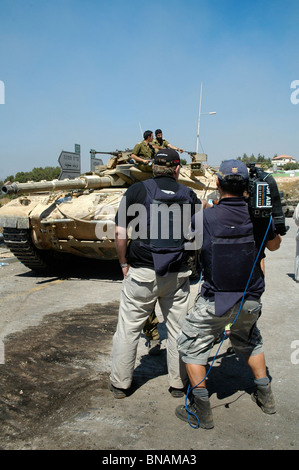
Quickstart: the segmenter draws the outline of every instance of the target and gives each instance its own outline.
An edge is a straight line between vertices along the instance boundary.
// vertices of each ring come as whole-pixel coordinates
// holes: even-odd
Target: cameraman
[[[260,261],[264,256],[264,247],[272,251],[277,250],[281,242],[281,236],[276,234],[274,222],[270,223],[270,218],[260,219],[254,228],[243,194],[247,189],[248,179],[248,169],[240,160],[229,160],[222,163],[217,174],[217,185],[220,195],[219,203],[203,211],[203,243],[201,254],[204,280],[200,294],[196,300],[192,310],[184,320],[177,342],[180,355],[185,363],[192,390],[192,402],[188,409],[194,414],[189,414],[184,406],[177,407],[176,412],[177,417],[192,424],[206,429],[214,427],[207,388],[205,383],[206,367],[212,347],[223,333],[227,325],[234,323],[229,336],[235,352],[244,356],[254,375],[257,388],[252,397],[265,413],[275,413],[275,406],[269,379],[267,375],[261,336],[256,324],[261,312],[260,298],[265,288],[264,277],[260,267]],[[249,283],[248,279],[268,227],[268,232]],[[247,289],[241,306],[241,301],[247,285]]]

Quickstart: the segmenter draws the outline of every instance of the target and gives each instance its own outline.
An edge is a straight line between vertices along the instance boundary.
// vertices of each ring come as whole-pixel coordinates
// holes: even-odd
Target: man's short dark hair
[[[221,189],[226,193],[231,194],[235,196],[242,197],[245,190],[247,189],[248,183],[241,175],[230,175],[225,177],[225,178],[221,180],[220,178],[218,179]]]
[[[152,168],[154,177],[155,176],[163,176],[161,175],[168,176],[174,176],[176,168],[177,167],[168,167],[163,165],[163,166],[155,164],[153,164]]]
[[[149,130],[148,130],[144,132],[143,135],[144,140],[145,140],[153,134],[153,132]]]
[[[162,130],[160,129],[156,129],[155,134],[156,137],[158,134],[162,134]]]

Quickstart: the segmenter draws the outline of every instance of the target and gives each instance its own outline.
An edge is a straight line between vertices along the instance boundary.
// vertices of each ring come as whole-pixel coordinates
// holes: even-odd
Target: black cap
[[[175,166],[180,165],[180,157],[178,153],[178,152],[173,149],[165,148],[166,149],[159,150],[155,156],[154,159],[154,164],[162,166],[172,167]]]

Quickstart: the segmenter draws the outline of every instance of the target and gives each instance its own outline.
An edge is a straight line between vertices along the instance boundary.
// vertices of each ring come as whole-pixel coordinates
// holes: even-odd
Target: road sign
[[[90,171],[94,172],[95,171],[95,167],[101,165],[103,165],[103,163],[102,159],[94,157],[91,153],[90,160]]]
[[[58,159],[61,169],[62,170],[60,174],[59,179],[60,180],[68,178],[69,179],[73,179],[79,177],[81,173],[81,158],[80,153],[62,151]],[[75,149],[80,151],[79,146]]]
[[[78,172],[69,171],[65,170],[62,170],[59,177],[59,180],[68,179],[74,179],[79,177],[80,175],[80,173]]]
[[[80,173],[81,169],[80,158],[80,154],[69,152],[62,151],[58,159],[58,161],[60,165],[62,170],[75,171]]]

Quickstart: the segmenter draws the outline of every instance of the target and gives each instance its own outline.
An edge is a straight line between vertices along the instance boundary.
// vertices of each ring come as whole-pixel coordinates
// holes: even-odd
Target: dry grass
[[[275,178],[276,181],[278,186],[279,191],[283,191],[284,195],[285,198],[298,199],[299,199],[299,178],[297,177],[295,178],[281,177],[279,178]]]
[[[4,197],[0,198],[0,207],[1,207],[7,203],[10,202],[11,199],[8,197]]]

